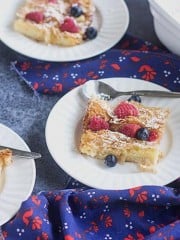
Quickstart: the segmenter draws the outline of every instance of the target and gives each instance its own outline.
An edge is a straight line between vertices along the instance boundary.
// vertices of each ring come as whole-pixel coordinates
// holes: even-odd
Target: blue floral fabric
[[[113,48],[104,53],[90,59],[72,62],[47,62],[35,60],[24,57],[13,62],[12,63],[12,67],[31,88],[36,92],[47,94],[57,94],[61,97],[70,90],[84,83],[89,80],[96,80],[104,78],[117,77],[124,77],[141,79],[146,81],[150,81],[163,86],[173,91],[180,91],[180,57],[169,53],[165,50],[161,50],[149,42],[144,42],[138,39],[126,35],[123,40]]]
[[[180,201],[178,189],[168,188],[170,187],[144,186],[123,190],[102,190],[92,189],[80,190],[76,189],[62,190],[50,192],[43,192],[38,195],[34,195],[22,204],[21,208],[14,219],[2,227],[4,238],[8,240],[21,239],[48,240],[52,239],[57,240],[131,240],[176,240],[180,239]]]
[[[93,189],[80,183],[74,179],[70,179],[67,189],[48,192],[42,192],[38,194],[30,196],[27,200],[23,202],[16,216],[7,223],[2,226],[2,234],[6,240],[14,240],[18,239],[25,240],[31,239],[36,240],[148,240],[176,240],[180,239],[180,181],[178,180],[166,186],[141,186],[134,188],[123,190],[109,190]],[[180,57],[169,53],[164,49],[162,50],[148,42],[143,42],[135,38],[126,36],[115,47],[100,55],[87,60],[65,63],[60,63],[44,62],[20,56],[18,60],[12,63],[12,67],[21,77],[36,93],[49,94],[56,94],[61,97],[67,92],[91,79],[97,80],[97,79],[113,77],[127,77],[140,79],[153,82],[163,86],[173,91],[180,91]]]

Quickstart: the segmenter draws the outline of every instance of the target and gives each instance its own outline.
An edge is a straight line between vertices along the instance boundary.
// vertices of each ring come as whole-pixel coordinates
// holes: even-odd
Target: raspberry
[[[91,129],[92,131],[96,131],[105,129],[109,129],[109,123],[102,118],[98,116],[95,116],[91,118],[89,123],[89,127],[88,125],[89,129]]]
[[[124,124],[120,129],[119,132],[120,132],[129,137],[135,138],[133,137],[135,137],[137,132],[141,127],[139,124],[127,123],[128,124]]]
[[[154,129],[150,131],[149,134],[148,141],[153,142],[151,141],[156,141],[159,137],[159,135],[157,130]]]
[[[73,19],[74,18],[67,17],[69,18],[65,18],[64,22],[60,25],[60,29],[63,33],[65,31],[73,33],[77,33],[79,32],[79,28],[78,27],[75,23]]]
[[[33,21],[37,23],[39,23],[43,22],[44,18],[44,16],[43,12],[39,11],[33,11],[35,12],[30,12],[26,14],[25,19],[27,19]]]
[[[138,116],[139,113],[137,108],[133,105],[127,102],[121,102],[114,110],[114,114],[119,118],[124,118],[128,116]]]

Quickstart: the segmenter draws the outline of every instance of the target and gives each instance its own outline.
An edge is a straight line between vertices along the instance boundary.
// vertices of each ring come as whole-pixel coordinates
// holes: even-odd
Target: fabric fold
[[[24,57],[12,62],[11,65],[12,69],[15,70],[22,80],[32,89],[36,92],[53,95],[54,94],[58,95],[61,97],[70,90],[84,83],[89,80],[96,80],[104,78],[123,77],[134,78],[152,82],[163,86],[173,91],[180,91],[180,77],[179,62],[180,58],[178,56],[171,54],[164,50],[161,50],[157,47],[146,41],[145,42],[127,35],[115,47],[93,58],[81,61],[69,62],[48,62],[40,61]]]
[[[180,214],[179,209],[180,199],[176,189],[167,187],[149,186],[144,186],[125,190],[107,190],[89,189],[85,190],[79,189],[59,190],[51,192],[42,192],[38,195],[34,195],[22,204],[21,208],[14,219],[2,227],[3,233],[5,239],[49,239],[68,240],[85,239],[89,240],[106,239],[115,239],[129,240],[136,239],[179,239],[180,234],[180,230],[179,226],[180,222]]]

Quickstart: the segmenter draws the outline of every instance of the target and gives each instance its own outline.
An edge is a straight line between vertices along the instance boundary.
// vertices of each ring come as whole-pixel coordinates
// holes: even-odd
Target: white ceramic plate
[[[105,51],[115,45],[123,36],[127,29],[129,22],[129,13],[126,5],[124,0],[94,0],[96,8],[95,16],[93,25],[97,27],[98,31],[98,35],[95,40],[88,41],[80,45],[72,47],[62,47],[42,44],[32,40],[14,31],[12,25],[15,18],[15,14],[18,8],[23,1],[24,0],[7,0],[0,2],[0,14],[1,18],[0,25],[0,39],[8,46],[18,52],[30,57],[37,59],[51,61],[71,61],[85,59],[90,57],[95,56]]]
[[[0,178],[0,226],[12,218],[16,213],[20,207],[21,203],[28,198],[32,191],[34,186],[36,173],[35,168],[35,164],[33,159],[18,158],[16,157],[11,165],[5,168]],[[19,136],[13,131],[4,125],[0,124],[0,145],[7,146],[19,149],[24,150],[30,151],[28,147],[21,137]]]
[[[165,155],[162,161],[157,165],[157,174],[140,172],[136,165],[133,163],[126,163],[123,165],[117,164],[114,168],[109,168],[104,165],[104,161],[99,160],[84,156],[79,153],[77,147],[79,142],[81,125],[82,119],[87,102],[84,99],[81,94],[81,86],[71,91],[58,101],[51,111],[47,121],[46,130],[46,141],[50,152],[57,164],[71,176],[85,184],[92,187],[104,189],[125,189],[141,185],[164,185],[174,180],[179,177],[180,169],[179,159],[180,153],[179,143],[180,139],[180,108],[176,107],[180,104],[180,100],[160,98],[142,98],[142,100],[145,105],[167,107],[171,110],[171,114],[161,146],[161,148]],[[166,90],[166,89],[158,85],[146,81],[128,78],[112,78],[104,80],[117,89],[125,90],[148,89]]]

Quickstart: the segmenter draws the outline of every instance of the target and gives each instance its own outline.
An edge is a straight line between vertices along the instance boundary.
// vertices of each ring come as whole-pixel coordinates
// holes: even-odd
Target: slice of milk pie
[[[136,163],[142,171],[149,171],[153,172],[160,158],[162,158],[162,153],[159,148],[160,142],[164,133],[166,124],[169,114],[169,110],[158,107],[150,107],[134,101],[121,101],[116,106],[112,106],[109,102],[100,99],[92,98],[89,101],[83,120],[83,129],[80,141],[79,149],[81,153],[98,159],[104,159],[108,156],[115,156],[119,163],[132,162]]]

